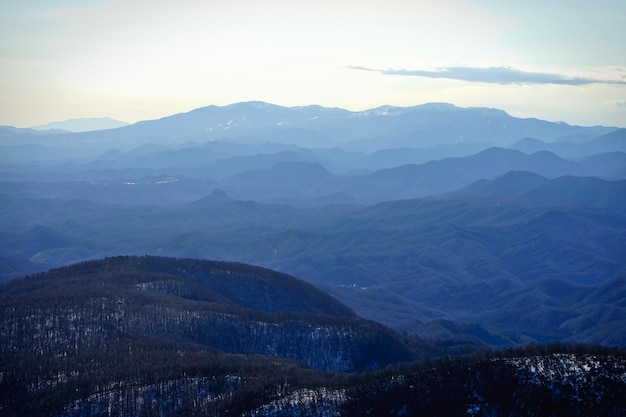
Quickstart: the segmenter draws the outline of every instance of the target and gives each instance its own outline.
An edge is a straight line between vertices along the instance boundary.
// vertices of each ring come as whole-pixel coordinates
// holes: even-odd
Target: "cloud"
[[[449,79],[473,82],[489,83],[506,85],[511,84],[548,84],[576,86],[594,84],[615,84],[626,85],[626,78],[616,79],[605,79],[585,77],[570,77],[559,74],[523,71],[510,67],[479,67],[457,66],[438,67],[434,70],[383,69],[378,69],[359,66],[349,66],[349,68],[355,70],[375,72],[387,75],[395,75],[442,79]]]

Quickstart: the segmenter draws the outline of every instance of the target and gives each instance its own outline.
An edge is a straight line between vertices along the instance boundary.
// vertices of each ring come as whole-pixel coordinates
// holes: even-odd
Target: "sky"
[[[0,0],[0,125],[24,127],[81,117],[110,117],[127,122],[154,119],[209,105],[225,105],[241,101],[258,100],[286,106],[316,104],[358,111],[385,105],[412,106],[430,102],[447,102],[463,107],[479,106],[503,109],[515,117],[531,117],[580,125],[604,125],[626,127],[626,0],[331,0],[174,0]]]

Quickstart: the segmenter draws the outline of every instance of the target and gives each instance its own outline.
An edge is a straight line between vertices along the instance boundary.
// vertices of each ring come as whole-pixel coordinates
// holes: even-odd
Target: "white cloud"
[[[479,67],[457,66],[439,67],[433,70],[405,69],[377,69],[359,66],[349,66],[354,70],[374,72],[386,75],[394,75],[456,80],[472,82],[500,84],[504,85],[513,84],[547,84],[577,86],[593,84],[609,84],[626,85],[626,77],[612,78],[574,77],[553,73],[525,71],[510,67],[495,66],[487,67]]]

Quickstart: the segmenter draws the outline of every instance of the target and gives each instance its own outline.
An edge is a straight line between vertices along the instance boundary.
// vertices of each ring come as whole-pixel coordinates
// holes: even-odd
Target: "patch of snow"
[[[177,178],[169,177],[162,180],[156,182],[156,184],[164,184],[169,183],[178,182],[178,180]]]
[[[256,409],[249,415],[252,417],[272,417],[281,415],[316,416],[330,417],[341,416],[339,407],[346,402],[347,398],[345,390],[329,390],[324,387],[314,389],[303,389],[284,394],[280,392],[278,393],[279,399],[275,400]]]

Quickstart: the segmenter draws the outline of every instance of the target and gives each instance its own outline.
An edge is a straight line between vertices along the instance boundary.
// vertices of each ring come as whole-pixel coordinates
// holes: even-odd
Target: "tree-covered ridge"
[[[416,350],[404,339],[380,325],[360,319],[339,303],[312,286],[285,275],[246,265],[218,262],[168,259],[151,257],[120,257],[84,263],[17,280],[4,286],[0,295],[1,354],[14,355],[59,355],[78,354],[95,346],[114,349],[125,340],[154,340],[165,343],[192,343],[226,352],[249,354],[260,354],[291,359],[318,369],[342,371],[373,369],[390,362],[416,358]]]
[[[445,358],[434,363],[423,363],[397,367],[371,374],[369,378],[348,390],[347,399],[342,408],[342,415],[409,416],[582,416],[623,416],[626,412],[626,351],[617,349],[608,349],[590,345],[571,345],[551,344],[530,346],[503,351],[496,351],[468,358]]]
[[[626,411],[626,355],[622,350],[576,345],[533,346],[467,358],[452,358],[423,344],[409,341],[381,326],[361,319],[335,301],[325,314],[327,296],[315,294],[318,290],[289,276],[243,264],[150,257],[119,257],[87,262],[16,280],[0,288],[0,416],[229,416],[482,415],[576,415],[624,415]],[[247,296],[231,297],[212,281],[227,280],[232,289],[248,288]],[[248,301],[253,289],[259,289],[264,302]],[[262,306],[292,306],[279,312]],[[290,304],[280,304],[284,294],[290,294]]]
[[[254,407],[260,407],[274,400],[288,389],[301,389],[307,386],[339,386],[348,377],[344,374],[321,373],[291,361],[256,355],[228,354],[193,344],[169,343],[153,340],[123,340],[113,346],[93,346],[63,355],[27,355],[14,353],[2,355],[2,379],[0,383],[0,416],[122,416],[238,416]]]
[[[171,345],[146,342],[124,342],[115,350],[96,347],[80,356],[48,357],[46,361],[18,360],[9,361],[12,372],[5,372],[0,384],[1,416],[143,416],[356,416],[365,415],[388,416],[536,416],[541,415],[559,417],[582,415],[621,416],[626,412],[626,352],[619,350],[577,345],[532,346],[513,350],[489,352],[469,358],[443,358],[406,364],[392,365],[380,370],[354,374],[341,374],[315,371],[292,362],[260,356],[223,354],[193,345]]]
[[[38,274],[10,283],[4,287],[3,292],[9,294],[25,293],[32,298],[40,290],[62,290],[61,294],[54,294],[65,297],[77,292],[82,295],[85,289],[95,289],[99,292],[141,289],[148,291],[160,292],[192,300],[205,298],[219,304],[231,304],[243,308],[272,312],[284,311],[345,316],[354,316],[353,312],[347,307],[310,284],[291,276],[264,268],[240,263],[171,258],[148,256],[141,257],[127,256],[121,256],[80,263]]]
[[[119,415],[153,415],[186,415],[190,409],[197,415],[234,415],[275,398],[279,386],[306,388],[297,381],[332,380],[334,374],[319,374],[311,369],[349,372],[376,368],[392,362],[412,360],[417,357],[416,346],[382,326],[356,317],[349,309],[312,286],[287,275],[243,264],[153,257],[118,257],[78,264],[15,280],[0,288],[0,415],[101,415],[111,410]]]

